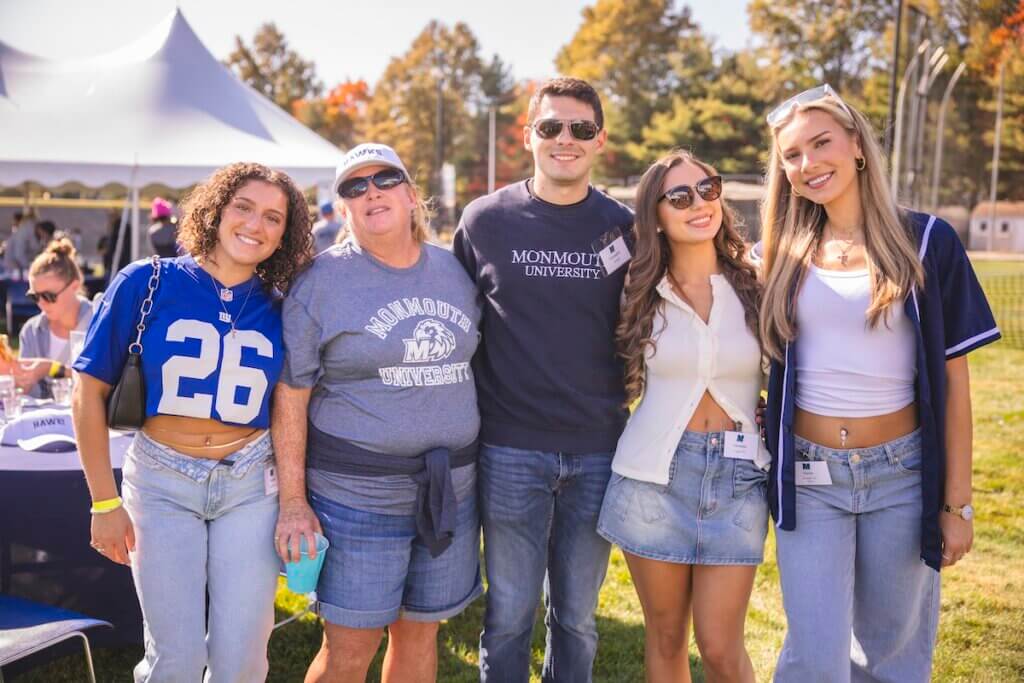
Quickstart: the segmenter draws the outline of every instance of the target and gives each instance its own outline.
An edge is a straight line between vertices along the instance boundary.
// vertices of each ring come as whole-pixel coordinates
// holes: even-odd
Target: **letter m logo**
[[[408,363],[412,363],[425,362],[430,360],[430,353],[431,339],[405,339],[405,354],[403,362]]]

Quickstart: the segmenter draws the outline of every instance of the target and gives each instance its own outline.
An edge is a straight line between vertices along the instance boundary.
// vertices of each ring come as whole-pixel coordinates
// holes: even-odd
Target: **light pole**
[[[961,62],[953,74],[945,89],[941,102],[938,117],[935,150],[931,186],[930,204],[933,213],[938,209],[938,188],[941,171],[944,142],[944,125],[946,109],[955,85],[966,69],[966,63]]]
[[[487,184],[488,190],[488,194],[493,193],[495,189],[496,153],[496,105],[492,99],[489,109],[489,130],[488,153],[488,179]]]
[[[893,59],[890,78],[888,120],[885,133],[885,152],[891,159],[894,127],[896,115],[895,104],[897,89],[898,66],[900,55],[900,48],[903,8],[903,0],[897,0],[897,7],[895,21]]]
[[[919,118],[915,130],[916,138],[913,158],[911,187],[910,187],[913,206],[917,209],[920,204],[921,186],[919,179],[924,167],[923,154],[924,131],[927,115],[928,96],[934,81],[950,57],[940,45],[936,50],[930,61],[931,71],[923,70],[922,79],[919,83],[918,89],[919,107],[918,112]]]
[[[915,69],[918,61],[930,46],[930,40],[925,40],[919,45],[917,50],[906,67],[899,89],[896,108],[896,117],[892,158],[890,173],[890,187],[893,199],[898,199],[900,182],[899,178],[902,154],[903,114],[907,85],[911,75]]]
[[[1002,122],[1002,116],[1006,55],[1004,54],[1000,62],[999,71],[999,80],[994,141],[993,146],[993,154],[992,171],[990,185],[990,213],[988,229],[987,250],[992,252],[995,227],[997,187],[999,171],[1000,145]]]

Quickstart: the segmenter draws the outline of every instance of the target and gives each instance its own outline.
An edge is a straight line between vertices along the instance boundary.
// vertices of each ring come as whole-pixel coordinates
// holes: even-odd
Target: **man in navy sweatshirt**
[[[598,640],[594,614],[611,547],[595,532],[613,454],[626,417],[621,363],[615,354],[614,335],[629,252],[625,238],[633,221],[631,210],[590,186],[591,170],[607,139],[600,98],[590,85],[578,79],[558,78],[543,84],[531,99],[523,142],[534,158],[534,176],[468,204],[454,238],[454,252],[476,284],[483,302],[482,339],[474,360],[482,423],[478,481],[489,587],[480,650],[481,681],[526,683],[529,679],[531,640],[535,612],[543,589],[548,632],[543,681],[589,681]]]

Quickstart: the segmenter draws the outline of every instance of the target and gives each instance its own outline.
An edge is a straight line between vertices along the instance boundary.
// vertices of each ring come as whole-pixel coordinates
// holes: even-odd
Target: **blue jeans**
[[[232,455],[233,464],[182,455],[139,432],[126,456],[122,488],[125,506],[135,528],[136,548],[131,555],[132,571],[144,619],[145,657],[134,669],[135,683],[183,682],[246,683],[265,680],[268,670],[267,645],[273,624],[276,586],[281,565],[272,540],[278,512],[277,494],[265,490],[264,472],[274,461],[269,433],[261,436]]]
[[[776,683],[868,683],[925,683],[929,680],[939,612],[939,573],[926,566],[919,556],[921,507],[920,472],[922,455],[919,431],[872,448],[836,450],[796,438],[797,467],[801,460],[826,461],[833,484],[797,487],[797,529],[777,532],[777,556],[788,629],[775,674]]]
[[[526,683],[530,678],[531,640],[534,617],[542,592],[545,598],[547,635],[542,681],[589,682],[598,639],[594,614],[609,558],[610,544],[598,535],[596,527],[609,477],[612,453],[575,455],[482,445],[478,468],[479,502],[483,526],[485,562],[488,586],[484,627],[480,640],[480,681]]]

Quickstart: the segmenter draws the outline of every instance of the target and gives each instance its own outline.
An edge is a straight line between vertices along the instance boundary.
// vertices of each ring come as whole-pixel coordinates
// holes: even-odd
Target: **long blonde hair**
[[[714,168],[683,151],[676,151],[660,159],[645,172],[637,188],[634,230],[635,241],[633,258],[630,263],[621,316],[616,331],[617,354],[624,360],[624,379],[627,406],[643,393],[646,380],[646,350],[655,349],[654,334],[654,319],[656,314],[663,311],[663,302],[656,288],[667,270],[671,251],[665,233],[658,230],[658,206],[664,180],[670,169],[683,163],[689,163],[701,169],[710,176],[718,174]],[[747,247],[737,227],[738,219],[724,199],[720,199],[722,212],[722,224],[713,241],[721,271],[742,303],[747,324],[753,334],[758,337],[758,313],[761,290],[755,266],[746,258]]]
[[[786,175],[778,142],[778,132],[790,122],[797,111],[822,110],[834,118],[845,131],[859,141],[864,160],[864,169],[858,172],[860,201],[864,225],[865,252],[872,289],[871,301],[866,314],[868,324],[873,327],[883,320],[891,306],[902,304],[913,286],[923,284],[924,274],[909,224],[889,191],[885,158],[870,124],[862,114],[851,106],[846,109],[830,95],[814,101],[795,105],[792,112],[772,128],[772,147],[767,169],[767,186],[762,208],[763,269],[765,284],[760,320],[764,350],[773,358],[782,360],[786,344],[796,338],[795,303],[797,289],[819,243],[827,217],[824,207],[795,193]]]

